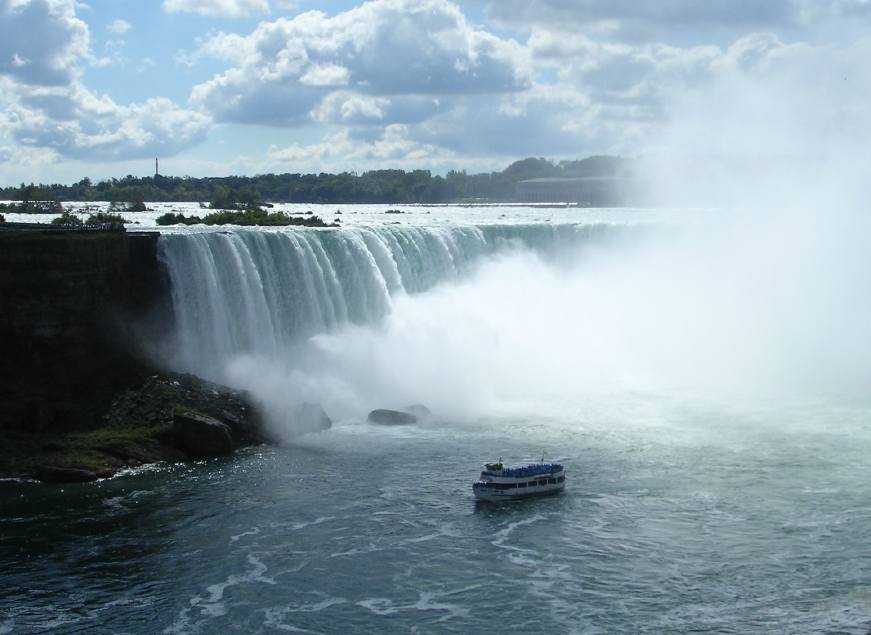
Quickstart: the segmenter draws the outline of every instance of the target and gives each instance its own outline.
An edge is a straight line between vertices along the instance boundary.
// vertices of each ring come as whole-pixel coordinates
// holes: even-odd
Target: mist
[[[824,241],[809,241],[788,231],[781,234],[785,248],[747,236],[742,223],[707,219],[634,246],[608,249],[558,267],[523,249],[488,259],[464,282],[445,284],[422,294],[398,296],[384,322],[370,327],[353,326],[313,337],[281,357],[239,356],[227,367],[229,380],[250,390],[272,408],[277,420],[297,401],[318,401],[338,417],[363,418],[369,409],[423,403],[445,418],[466,419],[498,413],[529,414],[530,408],[555,414],[583,401],[611,399],[621,391],[681,395],[724,401],[861,397],[871,372],[866,324],[871,316],[867,298],[857,298],[855,285],[871,282],[861,266],[861,252],[827,263],[837,245]]]

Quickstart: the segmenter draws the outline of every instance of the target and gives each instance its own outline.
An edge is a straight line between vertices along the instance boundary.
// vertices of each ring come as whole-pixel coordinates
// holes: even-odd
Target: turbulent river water
[[[175,329],[153,352],[173,364],[253,391],[286,444],[245,450],[232,458],[146,468],[91,484],[59,486],[0,482],[0,632],[177,633],[275,632],[452,633],[867,633],[871,627],[871,499],[867,492],[871,442],[868,404],[850,391],[804,390],[823,383],[808,369],[793,372],[795,339],[762,348],[776,305],[756,302],[750,322],[735,308],[727,325],[718,321],[726,286],[716,258],[692,258],[672,229],[697,221],[666,214],[527,209],[409,209],[399,225],[387,224],[378,209],[345,208],[342,230],[209,231],[171,230],[160,240],[172,286]],[[483,462],[501,456],[509,464],[536,460],[542,454],[567,466],[567,492],[555,497],[496,505],[475,503],[470,490]],[[367,408],[427,403],[433,417],[415,426],[383,427],[365,423]],[[335,420],[331,430],[307,435],[286,417],[288,406],[303,398],[322,402]],[[700,277],[717,282],[721,294],[685,302]],[[820,375],[845,358],[817,357]],[[738,341],[756,344],[738,354]]]

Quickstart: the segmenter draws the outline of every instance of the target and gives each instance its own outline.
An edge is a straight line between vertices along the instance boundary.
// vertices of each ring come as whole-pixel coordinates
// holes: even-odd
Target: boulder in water
[[[419,419],[423,419],[427,418],[431,415],[431,411],[424,405],[420,404],[412,404],[414,405],[409,405],[404,408],[404,411],[408,412],[414,415]]]
[[[202,458],[219,455],[227,455],[232,453],[234,449],[234,443],[230,427],[214,418],[197,413],[187,412],[173,414],[173,429],[178,445],[190,456],[196,458]]]
[[[384,425],[405,425],[417,422],[418,417],[408,412],[386,409],[377,409],[372,411],[368,415],[367,420],[372,423],[376,423]]]
[[[332,422],[320,404],[303,402],[294,407],[291,413],[291,421],[295,431],[302,433],[311,432],[318,432],[332,428]]]

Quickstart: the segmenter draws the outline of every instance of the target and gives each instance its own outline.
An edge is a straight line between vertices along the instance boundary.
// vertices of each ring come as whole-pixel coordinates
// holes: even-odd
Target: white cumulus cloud
[[[16,141],[24,146],[50,149],[67,158],[99,160],[113,160],[172,155],[203,140],[211,125],[208,116],[180,108],[166,98],[151,98],[141,103],[120,105],[107,96],[94,93],[79,85],[70,90],[40,89],[25,93],[7,115],[7,129],[11,131]]]
[[[192,13],[208,17],[243,18],[268,12],[270,7],[267,0],[163,0],[163,9],[170,13]]]
[[[250,35],[219,34],[201,45],[201,53],[234,62],[234,66],[211,80],[194,87],[190,100],[223,121],[254,122],[288,125],[308,121],[310,112],[335,88],[372,96],[417,95],[454,95],[510,92],[525,89],[530,83],[530,69],[522,46],[512,40],[500,38],[469,24],[457,6],[446,0],[375,0],[331,17],[316,11],[260,24]]]
[[[88,55],[89,35],[87,24],[76,17],[74,0],[0,0],[0,74],[11,76],[21,83],[36,85],[63,85],[72,81],[79,61]]]
[[[202,141],[211,126],[211,119],[202,113],[182,108],[165,98],[153,97],[140,103],[120,104],[107,95],[100,95],[85,87],[82,76],[82,64],[100,64],[89,50],[89,27],[76,16],[77,4],[72,0],[0,0],[0,130],[0,134],[15,141],[24,154],[43,157],[48,153],[75,159],[120,160],[139,157],[174,154]],[[117,20],[108,26],[109,30],[118,34],[130,28],[129,22]]]

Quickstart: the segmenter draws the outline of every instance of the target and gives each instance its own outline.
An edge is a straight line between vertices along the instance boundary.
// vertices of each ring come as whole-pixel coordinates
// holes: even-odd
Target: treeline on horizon
[[[622,174],[628,168],[628,161],[618,157],[606,156],[593,156],[580,160],[554,162],[541,158],[528,158],[514,162],[501,172],[468,174],[464,171],[450,171],[444,176],[433,176],[429,170],[406,171],[397,169],[375,170],[362,173],[270,174],[253,176],[205,177],[201,178],[164,176],[114,178],[94,183],[87,177],[72,185],[54,184],[23,184],[0,189],[0,200],[53,201],[184,202],[213,201],[231,193],[254,200],[282,203],[423,203],[510,202],[516,199],[515,188],[517,182],[532,178],[607,176]]]

